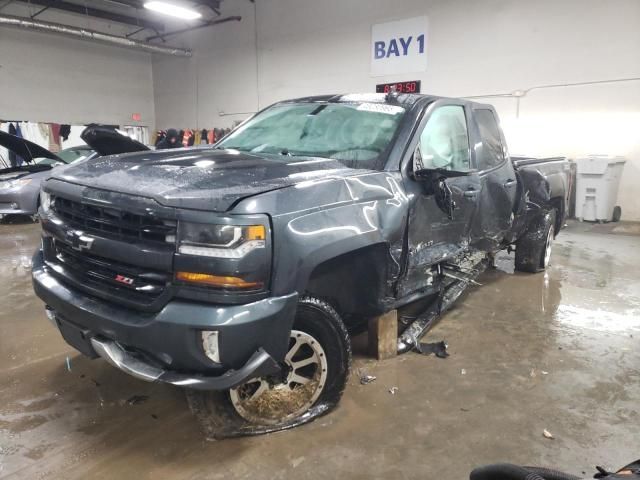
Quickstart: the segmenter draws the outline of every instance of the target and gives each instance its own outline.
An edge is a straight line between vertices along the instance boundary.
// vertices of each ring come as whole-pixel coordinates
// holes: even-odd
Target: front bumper
[[[26,207],[18,201],[19,199],[8,196],[4,196],[4,198],[0,198],[0,215],[33,215],[37,212],[32,208]]]
[[[13,214],[20,215],[33,215],[37,213],[37,191],[32,191],[30,188],[22,187],[21,188],[7,189],[0,189],[0,215],[9,215]]]
[[[266,352],[261,348],[253,354],[244,366],[238,370],[230,370],[221,376],[210,376],[178,373],[170,371],[143,361],[138,357],[129,353],[116,342],[93,336],[90,341],[93,348],[98,355],[117,368],[139,379],[151,382],[158,381],[184,387],[201,390],[226,390],[238,386],[252,378],[274,374],[280,371],[278,363]]]
[[[223,390],[240,384],[249,379],[276,372],[288,349],[289,338],[297,303],[297,293],[281,297],[274,297],[243,305],[219,305],[188,301],[173,300],[157,313],[142,312],[121,307],[77,291],[62,282],[44,263],[42,252],[38,250],[33,258],[32,280],[35,292],[49,307],[51,316],[67,342],[88,357],[100,356],[124,371],[144,380],[160,381],[193,388]],[[218,330],[221,364],[214,363],[204,355],[200,342],[201,330]]]

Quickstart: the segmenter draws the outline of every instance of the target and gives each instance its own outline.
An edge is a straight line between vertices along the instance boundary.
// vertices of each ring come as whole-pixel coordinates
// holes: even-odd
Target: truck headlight
[[[40,205],[42,209],[45,213],[49,211],[50,210],[51,202],[51,195],[47,192],[45,190],[41,190],[40,193]]]
[[[214,362],[220,363],[220,355],[218,337],[219,336],[217,331],[201,331],[202,345],[206,356]]]
[[[178,252],[182,254],[208,257],[237,259],[245,256],[253,250],[266,248],[266,228],[262,225],[239,226],[235,225],[212,225],[184,222],[180,222],[179,227],[179,239]]]

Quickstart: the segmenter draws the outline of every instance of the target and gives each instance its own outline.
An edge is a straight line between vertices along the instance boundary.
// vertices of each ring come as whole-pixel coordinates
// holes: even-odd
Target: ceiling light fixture
[[[202,15],[196,11],[186,8],[161,1],[154,0],[144,3],[144,8],[167,15],[187,20],[192,20],[200,18]]]

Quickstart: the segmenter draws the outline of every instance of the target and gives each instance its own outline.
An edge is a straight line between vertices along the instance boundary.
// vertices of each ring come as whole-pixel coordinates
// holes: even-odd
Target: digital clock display
[[[419,80],[414,81],[408,81],[398,82],[379,84],[376,85],[376,93],[387,93],[391,91],[394,86],[397,93],[420,93],[421,81]]]

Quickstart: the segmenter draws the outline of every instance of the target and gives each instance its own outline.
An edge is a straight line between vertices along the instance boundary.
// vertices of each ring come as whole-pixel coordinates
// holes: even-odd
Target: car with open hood
[[[80,136],[87,144],[71,147],[54,153],[26,139],[0,131],[0,145],[23,159],[23,165],[0,169],[0,217],[6,215],[33,215],[37,213],[40,200],[40,185],[43,180],[50,176],[52,169],[80,161],[118,153],[147,150],[146,146],[108,127],[98,126],[89,126]]]

